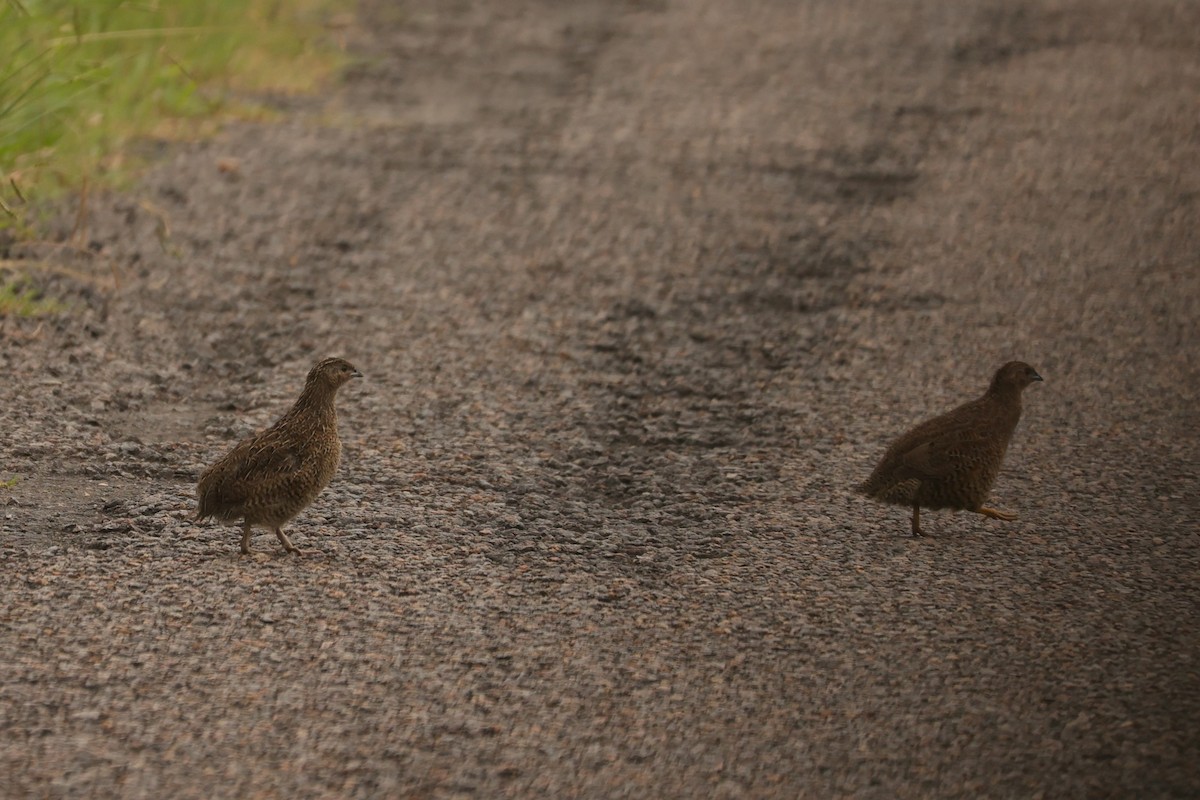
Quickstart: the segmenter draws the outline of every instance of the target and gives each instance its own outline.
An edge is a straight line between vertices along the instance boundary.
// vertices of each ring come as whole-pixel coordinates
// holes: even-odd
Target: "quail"
[[[248,554],[252,527],[258,526],[273,530],[287,552],[300,554],[282,527],[308,506],[329,483],[338,465],[341,452],[334,401],[338,389],[347,382],[363,376],[352,364],[340,358],[327,358],[314,365],[308,374],[302,393],[290,410],[268,429],[241,442],[204,472],[198,482],[198,521],[210,516],[222,522],[242,521],[241,553]]]
[[[1008,521],[1016,519],[1016,514],[984,506],[1022,412],[1022,392],[1029,384],[1044,380],[1030,365],[1013,360],[997,369],[986,392],[980,397],[919,425],[896,440],[889,448],[868,479],[857,488],[861,493],[878,501],[912,508],[912,533],[920,537],[920,508],[967,510],[995,519]]]

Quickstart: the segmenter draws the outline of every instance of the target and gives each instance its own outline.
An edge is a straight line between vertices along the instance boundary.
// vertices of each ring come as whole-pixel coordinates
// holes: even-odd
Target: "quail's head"
[[[340,387],[353,378],[361,378],[362,374],[352,364],[341,358],[327,358],[317,363],[310,371],[307,377],[306,384],[310,386],[317,385],[330,391],[335,391]]]
[[[1028,364],[1018,361],[1012,361],[1003,365],[996,373],[992,381],[992,390],[1009,389],[1014,389],[1019,392],[1034,382],[1043,381],[1042,377]]]

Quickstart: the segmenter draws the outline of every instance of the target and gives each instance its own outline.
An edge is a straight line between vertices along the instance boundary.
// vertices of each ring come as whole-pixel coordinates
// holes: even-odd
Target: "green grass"
[[[255,94],[308,92],[319,85],[343,62],[331,36],[330,20],[345,21],[351,0],[0,0],[0,227],[31,236],[27,210],[63,192],[112,184],[130,173],[129,143],[139,138],[179,139],[206,135],[229,118],[261,118],[268,113],[252,101]]]
[[[65,309],[63,305],[52,298],[43,297],[40,291],[23,275],[0,276],[0,316],[35,317],[57,313]]]

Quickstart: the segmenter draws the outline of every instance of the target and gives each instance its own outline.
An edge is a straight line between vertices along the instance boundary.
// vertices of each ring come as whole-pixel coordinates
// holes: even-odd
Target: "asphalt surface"
[[[282,122],[231,127],[214,141],[165,147],[137,187],[90,201],[86,256],[43,246],[9,247],[8,258],[42,257],[56,266],[38,279],[73,307],[60,319],[0,321],[0,480],[21,479],[0,492],[0,795],[7,797],[867,797],[1192,797],[1200,795],[1200,413],[1200,5],[1178,2],[537,2],[476,2],[366,3],[346,80],[321,98],[281,100]],[[288,557],[267,533],[241,558],[237,529],[194,523],[194,483],[204,465],[287,409],[313,361],[341,354],[368,375],[339,396],[345,462],[331,487],[289,530],[307,557]],[[1010,523],[944,512],[924,514],[925,538],[910,538],[906,513],[852,493],[896,433],[983,391],[994,368],[1014,357],[1040,370],[992,500],[1021,517]],[[76,221],[68,205],[57,225],[64,240]]]

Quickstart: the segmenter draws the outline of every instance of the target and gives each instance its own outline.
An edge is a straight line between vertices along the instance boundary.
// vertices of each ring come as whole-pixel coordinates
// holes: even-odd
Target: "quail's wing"
[[[966,461],[972,461],[979,449],[987,447],[993,437],[991,432],[970,419],[938,418],[917,428],[897,443],[894,459],[907,473],[924,478],[939,478],[960,471]]]
[[[229,504],[239,504],[250,498],[271,490],[272,486],[291,481],[305,468],[305,454],[301,444],[282,437],[264,436],[243,441],[223,460],[226,466],[221,475],[218,488],[222,502]]]

